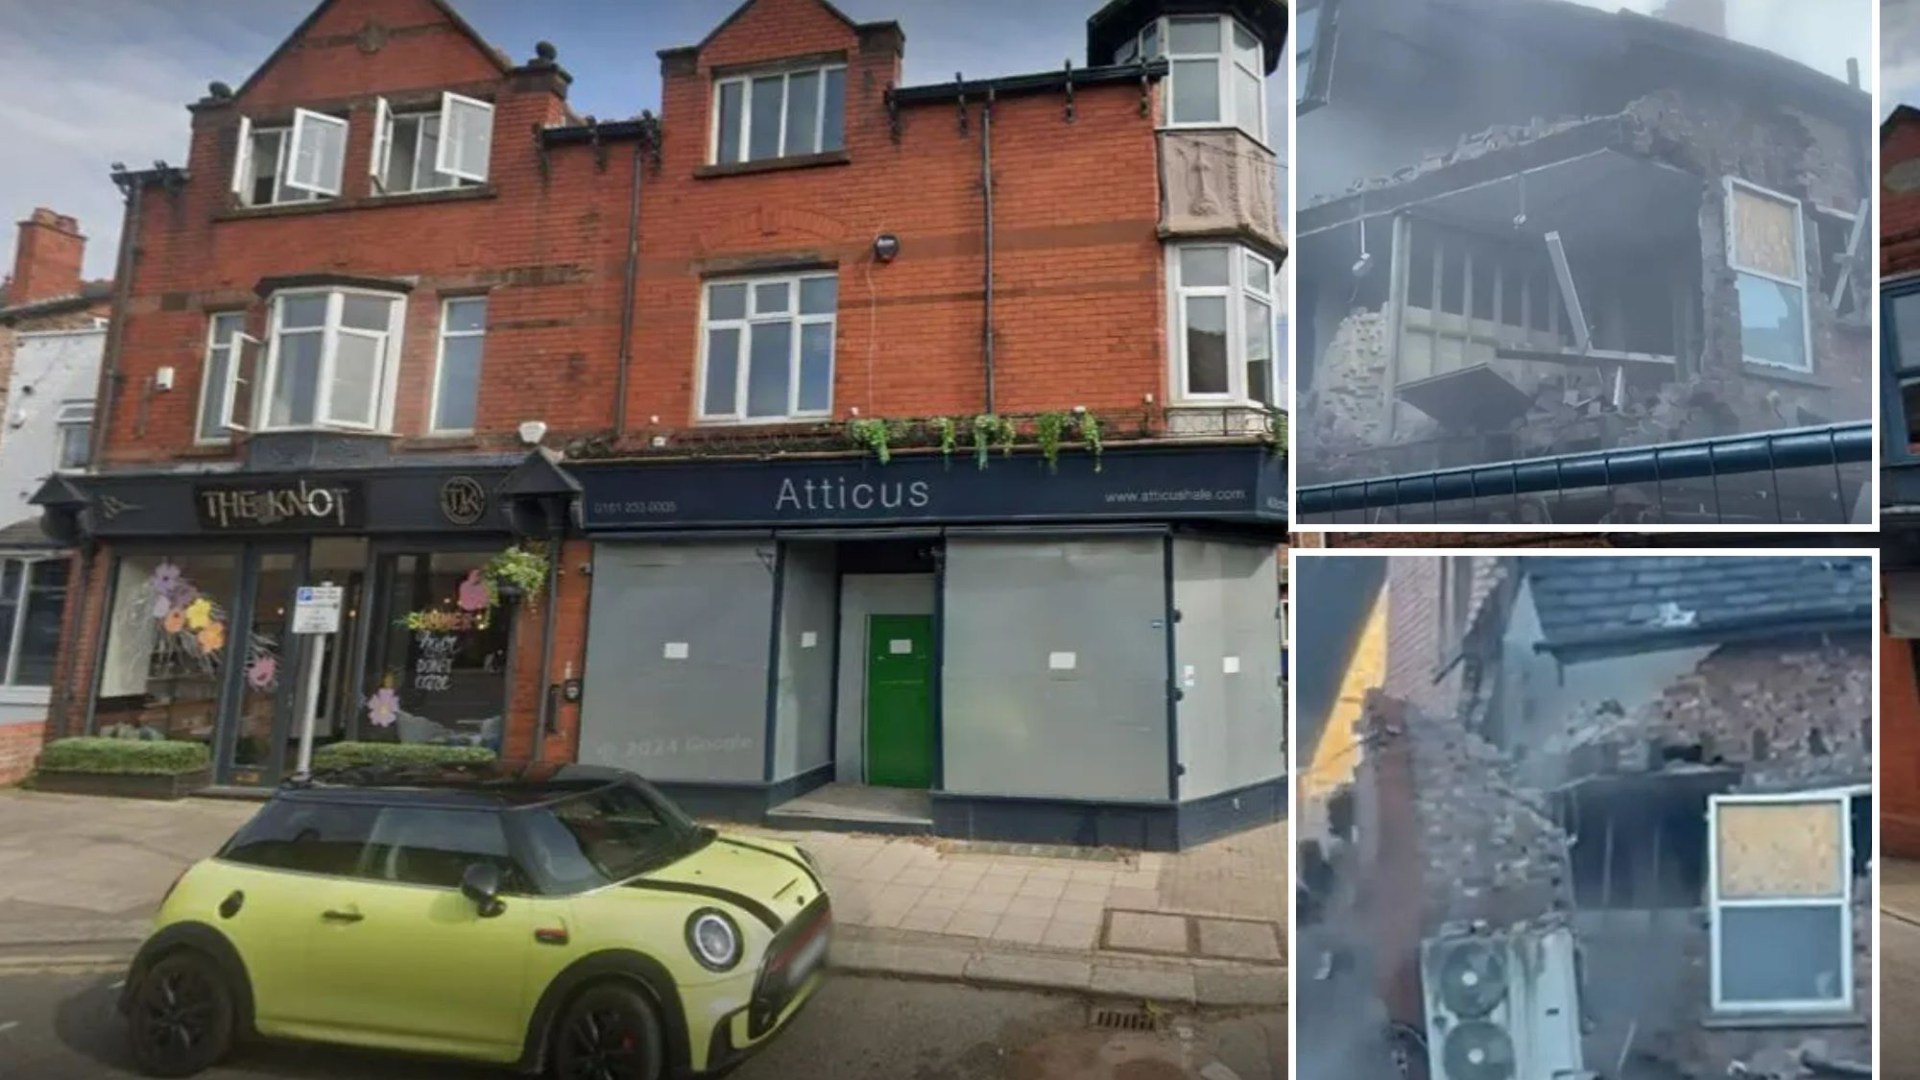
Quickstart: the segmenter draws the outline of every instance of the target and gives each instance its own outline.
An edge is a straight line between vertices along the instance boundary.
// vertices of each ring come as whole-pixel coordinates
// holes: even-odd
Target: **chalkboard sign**
[[[460,640],[455,634],[421,631],[414,635],[414,656],[412,680],[413,689],[422,693],[443,693],[451,688],[456,654],[460,647]]]

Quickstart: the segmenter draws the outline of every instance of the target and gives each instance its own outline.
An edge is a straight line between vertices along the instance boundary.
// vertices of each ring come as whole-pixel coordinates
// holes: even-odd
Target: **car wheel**
[[[157,1077],[190,1077],[221,1061],[233,1046],[235,1009],[231,991],[215,962],[203,953],[184,948],[161,957],[142,976],[128,1012],[133,1056],[144,1074]]]
[[[608,983],[590,987],[574,999],[561,1015],[554,1039],[553,1072],[554,1080],[658,1080],[663,1070],[663,1040],[657,1013],[644,993],[623,984]]]

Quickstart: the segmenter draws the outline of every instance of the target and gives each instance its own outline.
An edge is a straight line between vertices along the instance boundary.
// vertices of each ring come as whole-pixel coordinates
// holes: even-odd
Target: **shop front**
[[[1285,534],[1285,461],[1257,445],[1108,450],[1102,457],[946,459],[936,455],[854,460],[576,464],[583,527],[594,548],[578,758],[645,774],[700,812],[737,819],[1012,840],[1170,849],[1279,818],[1284,811],[1281,555]]]
[[[517,461],[490,459],[442,464],[283,471],[116,473],[56,480],[39,498],[49,519],[97,546],[97,582],[105,615],[80,644],[90,689],[81,703],[85,728],[70,720],[67,730],[202,741],[209,745],[216,786],[274,785],[295,770],[301,733],[310,721],[316,746],[342,740],[502,745],[515,636],[511,605],[484,576],[489,560],[516,542],[502,488]],[[303,586],[341,589],[336,633],[295,633],[294,617]]]

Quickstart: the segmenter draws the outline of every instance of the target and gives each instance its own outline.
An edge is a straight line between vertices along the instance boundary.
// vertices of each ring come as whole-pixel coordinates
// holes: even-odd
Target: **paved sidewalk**
[[[841,927],[835,963],[846,968],[883,974],[1221,1006],[1277,1007],[1285,998],[1285,825],[1276,824],[1177,854],[981,843],[926,838],[729,827],[800,842],[820,861]],[[153,906],[183,867],[214,850],[258,807],[253,803],[211,799],[153,802],[0,790],[0,964],[122,954],[144,934]]]

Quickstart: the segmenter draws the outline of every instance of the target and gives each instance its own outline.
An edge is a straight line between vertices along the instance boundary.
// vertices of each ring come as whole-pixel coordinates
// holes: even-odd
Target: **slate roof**
[[[1870,629],[1875,584],[1870,559],[1863,556],[1641,556],[1529,557],[1522,560],[1544,634],[1540,649],[1570,659],[1787,632],[1845,628]]]
[[[59,547],[44,533],[40,516],[35,516],[0,527],[0,549],[14,550],[29,549],[55,549]]]
[[[6,289],[0,287],[0,321],[12,321],[61,314],[71,310],[81,310],[111,299],[113,292],[112,280],[101,280],[84,281],[79,292],[43,298],[35,301],[13,305]]]

